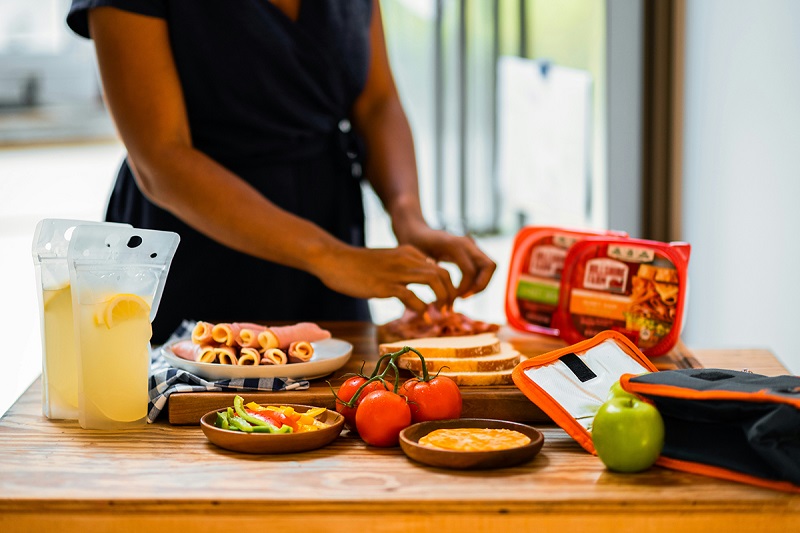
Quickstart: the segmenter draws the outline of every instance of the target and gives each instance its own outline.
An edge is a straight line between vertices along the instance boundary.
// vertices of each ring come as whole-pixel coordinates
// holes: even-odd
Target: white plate
[[[292,363],[284,365],[270,365],[244,366],[194,362],[178,357],[171,349],[172,344],[162,347],[161,350],[165,358],[170,365],[209,380],[235,379],[242,378],[269,378],[273,377],[299,379],[312,379],[325,376],[344,366],[352,354],[353,347],[350,343],[340,339],[333,338],[311,343],[314,348],[314,353],[310,361],[301,363]]]

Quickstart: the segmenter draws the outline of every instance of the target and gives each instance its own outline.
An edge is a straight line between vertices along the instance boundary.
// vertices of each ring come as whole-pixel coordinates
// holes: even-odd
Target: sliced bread
[[[425,356],[425,365],[431,373],[442,370],[448,372],[491,372],[500,370],[513,369],[519,361],[521,354],[508,343],[502,343],[499,353],[475,357],[445,357]],[[422,362],[414,352],[402,355],[397,362],[399,367],[418,373],[422,371]]]
[[[439,376],[446,376],[454,380],[460,386],[488,386],[513,384],[512,375],[513,368],[509,369],[489,372],[451,372],[443,371],[439,373]]]
[[[501,344],[495,333],[484,333],[475,335],[444,337],[436,337],[404,340],[390,343],[379,344],[379,355],[383,355],[401,350],[405,345],[417,350],[426,358],[453,358],[478,357],[501,353]]]

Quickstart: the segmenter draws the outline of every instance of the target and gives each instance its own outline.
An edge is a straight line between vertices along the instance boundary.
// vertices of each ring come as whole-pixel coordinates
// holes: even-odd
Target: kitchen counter
[[[0,531],[116,532],[207,531],[258,527],[265,531],[435,531],[439,533],[471,531],[591,531],[595,532],[716,531],[791,531],[800,523],[800,496],[656,467],[640,474],[616,474],[606,470],[599,459],[587,453],[558,427],[547,423],[535,424],[545,435],[544,449],[532,462],[512,468],[486,471],[449,471],[424,466],[407,459],[400,449],[373,448],[346,432],[329,446],[310,452],[288,455],[244,455],[220,449],[208,442],[198,426],[172,425],[164,418],[142,429],[114,432],[82,430],[76,422],[51,421],[41,416],[41,388],[37,380],[0,420]],[[773,355],[763,350],[702,350],[693,353],[702,366],[749,370],[768,375],[787,373]],[[336,336],[354,343],[354,360],[368,358],[375,345],[374,328],[368,324],[326,324]]]

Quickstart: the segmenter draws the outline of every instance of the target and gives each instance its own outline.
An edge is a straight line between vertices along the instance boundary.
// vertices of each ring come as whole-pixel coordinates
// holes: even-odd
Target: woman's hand
[[[360,298],[382,298],[395,297],[401,300],[405,306],[421,314],[426,310],[428,304],[421,300],[407,285],[412,283],[428,285],[436,295],[436,302],[441,305],[450,305],[457,295],[447,270],[437,265],[435,260],[409,244],[390,249],[370,249],[354,247],[341,248],[315,262],[320,266],[312,271],[326,286],[338,292]]]
[[[400,242],[412,245],[436,261],[450,262],[456,264],[463,275],[456,291],[456,297],[467,297],[486,289],[496,268],[496,263],[480,250],[472,238],[468,236],[457,236],[444,231],[432,229],[421,219],[412,220],[412,216],[394,224],[394,230]]]

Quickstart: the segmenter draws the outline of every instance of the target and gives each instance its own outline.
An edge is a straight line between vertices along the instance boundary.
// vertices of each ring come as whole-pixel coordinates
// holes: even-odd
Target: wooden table
[[[416,532],[421,531],[527,531],[702,532],[800,531],[800,496],[655,467],[643,473],[631,475],[613,474],[557,427],[537,424],[546,438],[542,452],[530,463],[514,468],[474,472],[444,471],[410,462],[399,449],[373,449],[346,432],[327,448],[301,454],[278,456],[253,456],[224,451],[207,442],[198,426],[175,426],[164,420],[138,430],[111,432],[82,430],[75,422],[49,421],[41,416],[41,389],[37,381],[0,420],[0,532],[25,531],[90,532],[225,531],[259,527],[259,531],[370,531]],[[771,354],[762,350],[714,350],[694,352],[704,367],[745,368],[771,376],[787,372]],[[331,325],[336,336],[354,340],[356,358],[367,355],[375,344],[367,325]]]

